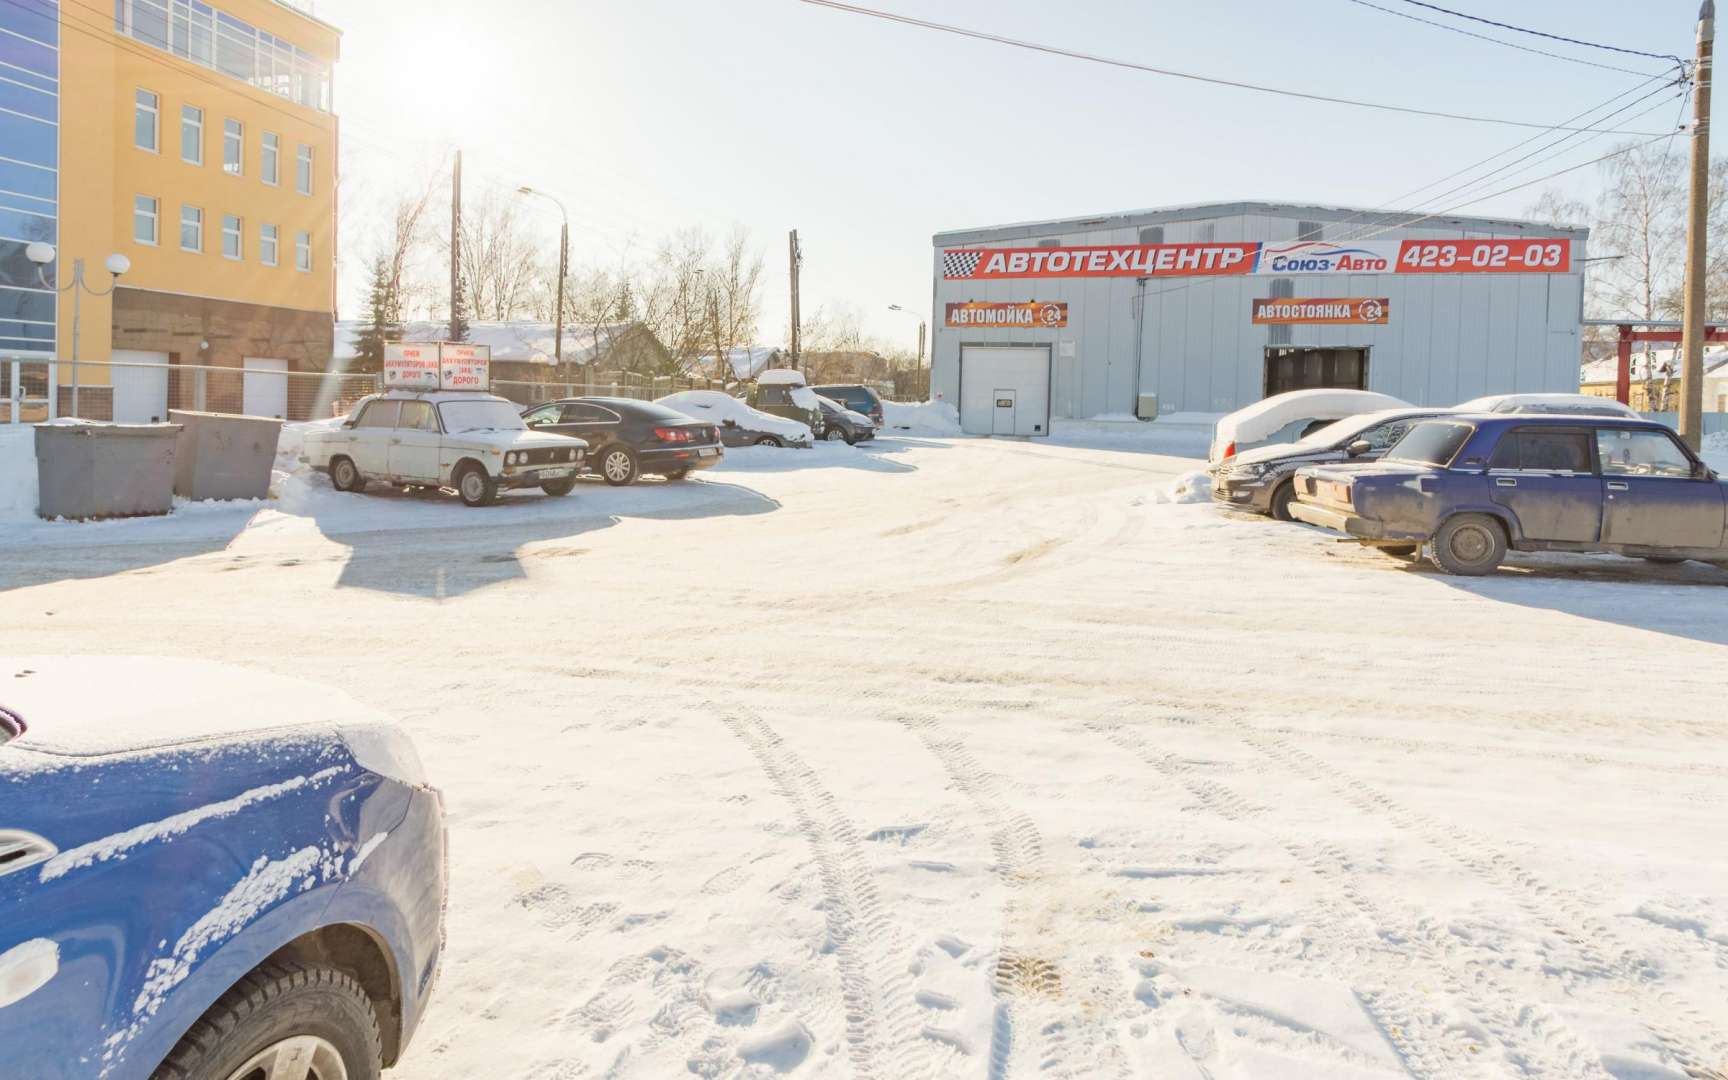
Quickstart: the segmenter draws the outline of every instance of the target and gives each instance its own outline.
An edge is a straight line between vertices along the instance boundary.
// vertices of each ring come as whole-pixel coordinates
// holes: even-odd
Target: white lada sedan
[[[469,507],[493,502],[501,489],[539,486],[547,495],[562,496],[572,490],[589,444],[578,438],[529,430],[514,403],[494,395],[474,392],[389,390],[364,400],[340,425],[311,430],[304,437],[301,461],[328,474],[338,491],[360,492],[369,482],[454,489]]]

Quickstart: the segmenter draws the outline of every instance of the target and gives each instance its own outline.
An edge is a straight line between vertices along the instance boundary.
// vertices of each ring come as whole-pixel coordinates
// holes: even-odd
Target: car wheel
[[[1279,521],[1289,522],[1294,520],[1289,508],[1295,497],[1294,480],[1282,483],[1274,492],[1270,501],[1269,510],[1270,516]]]
[[[826,429],[823,437],[825,441],[839,441],[844,440],[849,441],[844,430],[837,426],[831,426]]]
[[[352,460],[346,457],[337,457],[331,462],[329,470],[332,486],[339,491],[358,493],[364,490],[367,482]]]
[[[485,506],[493,502],[497,497],[498,485],[497,480],[489,475],[483,467],[475,464],[470,464],[463,467],[454,478],[455,487],[464,504],[473,507]]]
[[[770,435],[766,435],[759,438],[755,441],[754,446],[780,447],[784,445],[778,437]]]
[[[573,477],[543,481],[540,486],[543,492],[550,496],[566,496],[574,487],[576,482]]]
[[[606,483],[613,486],[626,486],[634,482],[639,474],[639,462],[634,452],[627,447],[614,445],[603,452],[600,463],[600,472]]]
[[[689,474],[690,470],[686,468],[671,471],[664,474],[664,478],[668,481],[680,481],[685,479]]]
[[[1400,558],[1409,558],[1415,555],[1418,550],[1418,545],[1394,545],[1390,546],[1381,546],[1377,548],[1381,553],[1391,557]]]
[[[289,963],[266,963],[248,974],[204,1013],[152,1075],[152,1080],[249,1080],[256,1077],[316,1077],[320,1080],[378,1080],[383,1067],[378,1019],[369,997],[352,977],[330,968]]]
[[[1497,567],[1504,557],[1507,547],[1505,530],[1494,518],[1481,514],[1460,514],[1446,520],[1430,542],[1430,559],[1436,567],[1448,574],[1472,576],[1487,574]]]

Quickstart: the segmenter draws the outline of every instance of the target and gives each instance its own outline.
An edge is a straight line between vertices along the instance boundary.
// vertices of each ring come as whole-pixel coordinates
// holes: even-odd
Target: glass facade
[[[198,0],[115,0],[116,31],[135,39],[324,113],[331,110],[331,66],[292,44]]]
[[[0,3],[0,357],[25,352],[53,352],[55,345],[56,296],[43,288],[34,265],[24,256],[27,244],[38,241],[57,244],[59,57],[58,0],[34,0],[29,4]]]

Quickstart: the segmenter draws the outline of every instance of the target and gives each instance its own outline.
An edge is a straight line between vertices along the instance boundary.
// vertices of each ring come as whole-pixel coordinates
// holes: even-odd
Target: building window
[[[1144,245],[1151,244],[1162,244],[1164,240],[1164,228],[1160,226],[1148,226],[1139,230],[1139,243]]]
[[[296,190],[303,195],[312,195],[313,148],[306,144],[297,144],[296,176]]]
[[[222,227],[222,253],[225,258],[236,260],[241,259],[243,254],[242,233],[243,224],[240,216],[224,213]]]
[[[199,0],[115,0],[115,31],[312,109],[329,112],[331,108],[331,65],[290,43]],[[20,6],[16,0],[6,6]]]
[[[180,232],[180,245],[183,250],[194,252],[202,252],[203,225],[204,221],[202,208],[182,205]]]
[[[312,268],[311,245],[309,232],[300,232],[296,234],[295,247],[295,255],[296,269],[301,272],[310,272]]]
[[[274,224],[261,224],[260,231],[260,259],[265,266],[276,266],[278,262],[278,226]]]
[[[138,194],[135,198],[134,217],[134,240],[141,244],[154,245],[158,244],[158,199]]]
[[[183,103],[180,134],[182,160],[188,164],[203,165],[203,109]]]
[[[269,132],[263,132],[261,144],[261,177],[264,183],[275,186],[279,180],[279,160],[280,140],[277,134]]]
[[[238,176],[243,173],[243,160],[244,126],[241,121],[233,119],[225,119],[223,137],[223,169],[226,174]]]
[[[1297,241],[1318,241],[1323,240],[1324,227],[1322,223],[1311,221],[1299,221]]]
[[[137,148],[156,153],[159,143],[159,98],[156,93],[138,88],[135,92],[135,144]]]

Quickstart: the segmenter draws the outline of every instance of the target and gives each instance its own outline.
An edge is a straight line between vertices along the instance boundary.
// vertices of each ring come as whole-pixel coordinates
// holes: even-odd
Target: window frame
[[[223,258],[233,261],[244,261],[244,227],[245,219],[243,215],[224,213],[221,228],[222,237],[220,250]],[[229,255],[228,242],[230,236],[234,237],[235,253]],[[234,222],[234,227],[230,230],[228,222]]]
[[[1591,443],[1597,466],[1598,474],[1605,480],[1612,479],[1623,481],[1630,479],[1675,481],[1700,480],[1699,467],[1702,463],[1675,434],[1665,430],[1660,431],[1647,429],[1612,426],[1595,426],[1591,432]],[[1689,465],[1688,474],[1684,476],[1649,473],[1635,473],[1609,472],[1602,456],[1601,438],[1604,432],[1626,432],[1634,436],[1644,436],[1665,439]]]
[[[260,222],[260,236],[259,255],[261,264],[266,266],[275,267],[279,265],[280,228],[276,223],[266,222]]]
[[[263,183],[272,187],[279,186],[281,136],[275,132],[265,130],[261,132],[260,147],[260,176]]]
[[[311,234],[306,231],[300,231],[295,234],[295,272],[308,273],[312,272],[312,259]],[[303,251],[305,255],[304,265],[302,265],[301,255]]]
[[[244,177],[244,160],[245,124],[243,120],[225,116],[223,123],[223,151],[222,168],[225,176]],[[231,145],[236,155],[231,168],[229,161],[229,150]],[[238,130],[231,136],[229,130],[231,124]]]
[[[298,194],[308,197],[313,196],[315,160],[314,148],[311,144],[296,143],[296,170],[295,189]],[[302,181],[301,168],[304,163],[304,181]]]
[[[205,229],[205,215],[203,207],[182,203],[180,221],[180,250],[191,253],[204,254],[203,243]],[[197,231],[197,242],[195,247],[188,247],[185,242],[185,231],[188,224],[187,215],[188,211],[195,212],[196,216],[195,226]]]
[[[135,88],[134,103],[134,148],[145,152],[160,154],[161,132],[161,94],[148,88],[140,86]],[[138,121],[144,112],[148,112],[151,118],[151,146],[145,146],[138,143]],[[145,94],[152,99],[147,107],[140,99]]]
[[[413,400],[400,400],[396,430],[420,431],[441,434],[443,433],[441,418],[431,402],[417,399]],[[429,427],[418,426],[410,427],[404,427],[402,421],[410,406],[417,406],[433,419],[433,424]]]
[[[562,422],[566,424],[582,423],[587,424],[614,425],[622,423],[622,416],[615,411],[593,402],[572,402],[563,405],[566,415]],[[597,415],[591,418],[570,418],[574,410],[593,410]]]
[[[1597,476],[1601,474],[1595,429],[1584,425],[1573,426],[1525,425],[1510,427],[1502,432],[1488,458],[1485,471],[1491,474],[1503,474],[1510,473],[1567,477]],[[1523,438],[1527,436],[1568,436],[1584,439],[1587,448],[1588,468],[1584,470],[1575,470],[1544,467],[1526,466],[1523,461]],[[1514,440],[1518,455],[1517,466],[1494,465],[1501,449],[1509,439]]]
[[[135,193],[133,216],[134,225],[133,234],[133,242],[153,247],[160,246],[160,201],[158,197]],[[140,219],[144,214],[140,204],[143,200],[149,203],[148,219],[151,226],[151,234],[149,239],[140,238],[138,234],[138,226]]]
[[[180,134],[180,158],[183,163],[199,167],[205,164],[204,142],[205,126],[205,109],[183,101],[181,111]],[[187,157],[187,133],[189,127],[195,127],[197,134],[193,145],[195,156]],[[189,120],[188,113],[195,114],[196,120]]]

